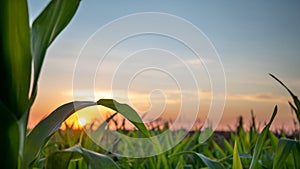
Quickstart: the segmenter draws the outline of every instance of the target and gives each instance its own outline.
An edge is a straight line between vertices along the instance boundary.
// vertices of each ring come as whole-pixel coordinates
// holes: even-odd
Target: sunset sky
[[[132,14],[144,12],[154,12],[165,13],[185,19],[201,30],[214,46],[219,56],[224,69],[226,80],[226,99],[222,119],[218,128],[226,129],[228,125],[236,124],[238,115],[242,115],[246,118],[245,122],[248,123],[251,108],[259,121],[263,123],[269,119],[275,105],[279,105],[279,112],[274,124],[278,126],[292,126],[292,114],[287,102],[290,98],[287,92],[267,74],[272,73],[288,85],[294,93],[300,95],[300,21],[300,1],[255,1],[160,1],[142,2],[137,0],[129,1],[106,1],[89,0],[81,2],[79,9],[70,24],[55,41],[48,50],[39,84],[38,96],[31,113],[29,126],[31,127],[61,104],[77,99],[87,100],[103,98],[113,98],[121,102],[128,102],[128,97],[133,107],[142,114],[148,111],[146,120],[153,120],[161,115],[167,119],[175,119],[180,105],[181,99],[180,91],[176,82],[184,87],[184,96],[191,99],[188,103],[188,107],[193,107],[196,100],[190,98],[200,95],[199,119],[203,122],[208,112],[212,93],[209,77],[205,72],[203,63],[215,69],[209,71],[219,71],[220,67],[214,66],[216,60],[204,59],[202,64],[191,55],[179,44],[170,39],[159,36],[146,35],[129,39],[118,45],[112,50],[109,57],[98,68],[93,64],[101,61],[99,57],[90,57],[83,62],[76,63],[78,57],[84,54],[91,55],[97,51],[81,50],[91,35],[105,25],[121,17]],[[29,0],[30,23],[36,17],[45,6],[47,2]],[[178,59],[184,61],[190,68],[196,72],[195,79],[199,86],[198,90],[188,81],[189,73],[184,67],[176,66]],[[154,65],[160,69],[142,70],[150,65]],[[135,24],[125,26],[119,29],[134,29]],[[82,86],[79,91],[75,91],[76,95],[74,99],[74,89],[76,85]],[[176,53],[179,58],[174,59],[168,52]],[[93,81],[94,88],[90,88],[89,81],[92,77]],[[148,54],[146,49],[152,48],[162,50],[153,50]],[[109,88],[109,83],[113,83],[113,94]],[[183,113],[189,118],[189,108]],[[74,71],[78,84],[74,85]],[[118,33],[112,31],[108,38]],[[148,24],[146,20],[138,24]],[[189,30],[176,28],[183,32]],[[76,72],[81,64],[80,72]],[[90,96],[91,92],[96,97]],[[117,73],[113,74],[117,67]],[[91,77],[90,73],[96,75]],[[160,68],[165,69],[164,73]],[[96,46],[101,50],[101,46]],[[131,77],[135,74],[136,78]]]

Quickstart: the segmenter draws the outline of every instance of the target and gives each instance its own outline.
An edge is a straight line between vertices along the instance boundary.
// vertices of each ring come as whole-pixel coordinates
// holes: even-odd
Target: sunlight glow
[[[87,124],[87,119],[83,117],[80,117],[78,120],[80,125],[83,126]]]

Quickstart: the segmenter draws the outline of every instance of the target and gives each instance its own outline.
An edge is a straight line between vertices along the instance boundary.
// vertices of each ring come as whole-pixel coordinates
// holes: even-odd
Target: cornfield
[[[136,158],[124,157],[110,152],[96,144],[83,130],[75,130],[70,126],[66,125],[66,129],[60,130],[61,124],[70,116],[77,111],[91,106],[100,105],[111,109],[120,114],[135,126],[137,130],[127,130],[114,119],[115,113],[96,129],[100,134],[110,129],[106,125],[115,123],[116,131],[125,135],[135,138],[148,138],[163,133],[168,129],[168,125],[155,127],[148,129],[136,111],[129,106],[110,99],[101,99],[96,102],[88,101],[76,101],[64,104],[56,109],[48,116],[41,121],[32,129],[27,129],[29,113],[37,94],[38,82],[44,59],[48,48],[59,34],[68,24],[75,14],[80,3],[80,0],[52,0],[37,18],[29,25],[28,9],[27,0],[4,0],[0,2],[2,9],[0,13],[1,25],[1,54],[0,67],[2,74],[0,105],[1,119],[0,128],[1,136],[1,168],[23,169],[28,168],[70,169],[99,168],[137,168],[141,169],[172,168],[176,169],[201,168],[219,169],[229,168],[240,169],[244,168],[257,169],[261,168],[288,169],[300,169],[300,142],[299,129],[297,129],[292,136],[288,137],[283,134],[277,136],[269,129],[277,113],[276,105],[269,121],[260,132],[254,122],[248,131],[241,126],[235,131],[229,132],[229,138],[217,133],[210,135],[208,139],[203,139],[200,134],[211,133],[211,129],[196,130],[187,135],[172,148],[165,152],[148,157]],[[285,88],[292,97],[293,103],[289,103],[296,116],[298,126],[300,119],[300,103],[297,97],[287,86],[274,76],[269,74]],[[177,142],[177,138],[182,135],[182,130],[167,132],[166,137],[170,139],[165,144],[172,145]],[[162,146],[157,141],[154,148],[160,149]],[[143,149],[150,149],[154,147],[143,147]],[[103,140],[109,142],[114,140]],[[135,146],[128,144],[131,148]]]

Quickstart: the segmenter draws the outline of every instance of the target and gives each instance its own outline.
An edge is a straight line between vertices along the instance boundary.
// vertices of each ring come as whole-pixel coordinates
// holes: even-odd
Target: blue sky
[[[139,12],[160,12],[178,16],[187,20],[200,29],[211,41],[219,54],[226,75],[227,89],[227,100],[221,123],[225,126],[240,114],[248,118],[252,108],[261,122],[266,121],[269,117],[275,104],[279,105],[280,112],[277,118],[277,123],[281,125],[291,121],[292,116],[287,104],[288,94],[275,82],[266,73],[273,73],[285,82],[296,94],[300,93],[300,70],[298,66],[300,62],[300,13],[299,9],[300,5],[299,1],[239,1],[153,1],[149,2],[133,1],[102,1],[90,0],[81,2],[78,12],[70,24],[49,49],[41,78],[38,99],[32,111],[31,119],[40,119],[52,109],[65,102],[73,99],[66,91],[72,90],[72,79],[76,59],[83,45],[93,33],[106,24],[120,17]],[[143,41],[143,37],[128,42],[120,46],[118,51],[129,52],[150,46],[146,43],[155,44],[161,48],[180,49],[170,41],[160,38],[160,42],[153,37]],[[29,0],[31,22],[43,8],[47,4],[43,1],[35,1]],[[148,90],[150,86],[145,83],[135,83],[136,87],[142,86]],[[209,89],[208,81],[204,80],[204,91]],[[146,59],[141,59],[139,65],[150,62]],[[172,82],[171,78],[163,82]],[[54,101],[44,102],[45,99]],[[139,41],[146,42],[142,45]],[[82,78],[86,78],[83,73]]]

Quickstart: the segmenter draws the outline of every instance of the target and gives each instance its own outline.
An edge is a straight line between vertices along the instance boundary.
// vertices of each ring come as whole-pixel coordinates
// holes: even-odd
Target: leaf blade
[[[279,169],[283,166],[285,161],[289,155],[293,148],[297,143],[297,141],[289,139],[283,138],[282,137],[279,141],[277,149],[275,153],[275,156],[273,162],[273,169]]]
[[[300,102],[298,98],[286,85],[275,76],[272,74],[268,74],[273,78],[286,89],[291,96],[295,105],[295,107],[290,101],[289,103],[291,107],[294,111],[298,120],[299,123],[300,121]]]
[[[258,161],[260,157],[263,147],[264,143],[265,143],[266,137],[269,131],[269,129],[277,113],[278,108],[276,107],[278,106],[275,106],[272,116],[269,122],[264,128],[262,132],[259,136],[256,142],[254,149],[253,157],[251,161],[250,168],[250,169],[254,169],[257,168],[258,164]]]
[[[225,168],[222,164],[217,161],[211,159],[200,153],[199,153],[192,151],[184,151],[186,152],[182,152],[169,156],[169,158],[181,155],[188,154],[192,154],[196,156],[197,158],[198,156],[198,159],[202,160],[209,169],[225,169]]]
[[[121,114],[138,128],[146,137],[150,137],[150,134],[137,112],[128,105],[126,104],[122,104],[112,99],[101,99],[96,103],[98,104],[109,108],[120,113]]]
[[[233,167],[231,168],[236,169],[243,169],[240,157],[239,158],[239,154],[237,146],[238,142],[238,138],[236,138],[233,153]]]
[[[82,148],[78,146],[74,146],[65,150],[56,152],[50,155],[46,160],[46,168],[53,169],[51,168],[63,169],[67,168],[69,163],[72,159],[77,158],[80,156],[83,157],[84,160],[87,164],[90,169],[98,168],[102,168],[119,169],[118,165],[110,158],[108,156],[101,154]]]
[[[47,49],[62,30],[66,27],[73,17],[79,5],[80,0],[70,0],[66,1],[58,0],[52,0],[42,12],[34,21],[32,25],[31,34],[31,49],[33,57],[34,67],[34,78],[32,92],[30,97],[33,101],[35,98],[37,88],[37,84],[39,76],[44,59]]]
[[[48,116],[40,122],[38,124],[28,135],[25,144],[24,161],[28,166],[35,159],[43,145],[45,144],[53,133],[59,129],[63,121],[65,120],[76,111],[84,108],[89,106],[93,106],[97,104],[93,102],[70,102],[68,103],[63,105],[59,107],[55,110]]]
[[[1,41],[0,58],[0,72],[2,72],[1,77],[4,82],[0,83],[0,99],[6,106],[16,117],[18,119],[25,113],[28,105],[28,95],[30,87],[31,69],[30,37],[28,13],[27,0],[2,0],[0,4],[2,8],[0,14],[1,23],[2,23],[0,30]]]
[[[19,129],[18,124],[16,119],[7,107],[0,101],[0,116],[1,120],[3,120],[0,124],[0,130],[2,137],[0,141],[1,142],[0,151],[2,152],[0,156],[1,160],[2,160],[1,165],[2,168],[17,168],[17,162],[19,150],[19,143],[20,145],[19,139],[20,135],[19,134]]]

